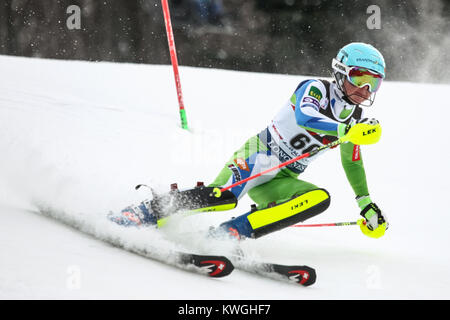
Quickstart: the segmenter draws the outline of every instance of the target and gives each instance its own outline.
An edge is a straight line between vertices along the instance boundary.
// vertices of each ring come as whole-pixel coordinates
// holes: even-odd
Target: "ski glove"
[[[374,144],[380,139],[381,135],[381,127],[377,119],[371,118],[363,118],[349,124],[348,125],[343,123],[339,124],[338,129],[338,137],[347,142],[349,141],[356,145]]]
[[[358,197],[357,200],[359,206],[362,210],[361,215],[364,219],[359,223],[361,231],[367,236],[374,238],[379,238],[384,235],[385,232],[388,228],[388,224],[386,216],[382,212],[376,204],[372,202],[369,196],[364,196],[362,197]]]

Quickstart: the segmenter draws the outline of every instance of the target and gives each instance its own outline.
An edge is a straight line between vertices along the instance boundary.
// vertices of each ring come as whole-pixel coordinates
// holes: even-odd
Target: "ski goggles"
[[[368,85],[370,93],[376,92],[380,88],[383,78],[383,76],[378,73],[366,68],[360,67],[354,66],[356,67],[350,67],[345,65],[341,63],[335,59],[333,59],[333,69],[341,73],[346,75],[348,81],[355,86],[361,88]]]

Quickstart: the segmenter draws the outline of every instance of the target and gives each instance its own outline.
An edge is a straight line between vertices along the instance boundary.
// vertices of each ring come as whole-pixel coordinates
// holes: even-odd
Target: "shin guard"
[[[213,187],[198,186],[194,188],[180,191],[176,188],[172,189],[169,193],[160,196],[156,196],[150,203],[152,209],[158,220],[167,217],[176,212],[181,211],[187,211],[192,213],[197,212],[220,211],[233,209],[237,204],[237,200],[233,193],[227,191],[222,194],[220,198],[216,198],[213,193]]]
[[[324,189],[316,189],[297,196],[285,202],[259,210],[254,207],[250,212],[228,221],[219,226],[227,232],[238,233],[240,237],[257,238],[262,236],[282,229],[299,222],[302,222],[324,211],[329,207],[330,201],[330,194]]]

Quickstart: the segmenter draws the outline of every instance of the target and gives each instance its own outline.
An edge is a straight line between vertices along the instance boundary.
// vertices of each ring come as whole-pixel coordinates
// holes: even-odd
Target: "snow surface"
[[[316,284],[308,288],[264,278],[239,270],[222,279],[213,279],[142,257],[117,247],[170,249],[184,248],[201,253],[223,250],[201,242],[196,236],[201,230],[247,211],[251,202],[245,197],[233,211],[200,214],[182,219],[176,219],[163,231],[127,229],[112,225],[104,217],[110,210],[117,211],[148,196],[148,190],[133,190],[137,183],[147,183],[164,192],[173,181],[184,189],[200,181],[211,182],[230,155],[249,137],[262,130],[304,77],[181,67],[181,78],[190,131],[181,130],[171,67],[165,66],[63,61],[0,56],[0,299],[371,299],[450,299],[450,286],[448,213],[447,197],[450,193],[447,133],[450,103],[440,97],[450,90],[450,85],[386,82],[377,96],[375,106],[366,114],[380,119],[384,135],[378,144],[364,147],[363,154],[372,198],[388,215],[390,228],[384,237],[376,240],[365,237],[357,227],[289,228],[259,239],[243,242],[243,249],[249,256],[277,263],[311,265],[319,274]],[[301,178],[327,189],[332,195],[331,208],[307,223],[351,221],[359,219],[359,211],[341,165],[338,150],[331,150],[310,165]],[[37,213],[37,205],[52,207],[51,217]]]

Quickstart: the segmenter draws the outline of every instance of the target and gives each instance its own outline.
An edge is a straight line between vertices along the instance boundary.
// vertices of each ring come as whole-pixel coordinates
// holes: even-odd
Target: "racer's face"
[[[360,104],[369,99],[371,95],[371,93],[368,86],[365,86],[361,88],[357,87],[352,84],[346,79],[344,81],[344,86],[345,92],[350,101],[356,104]]]

